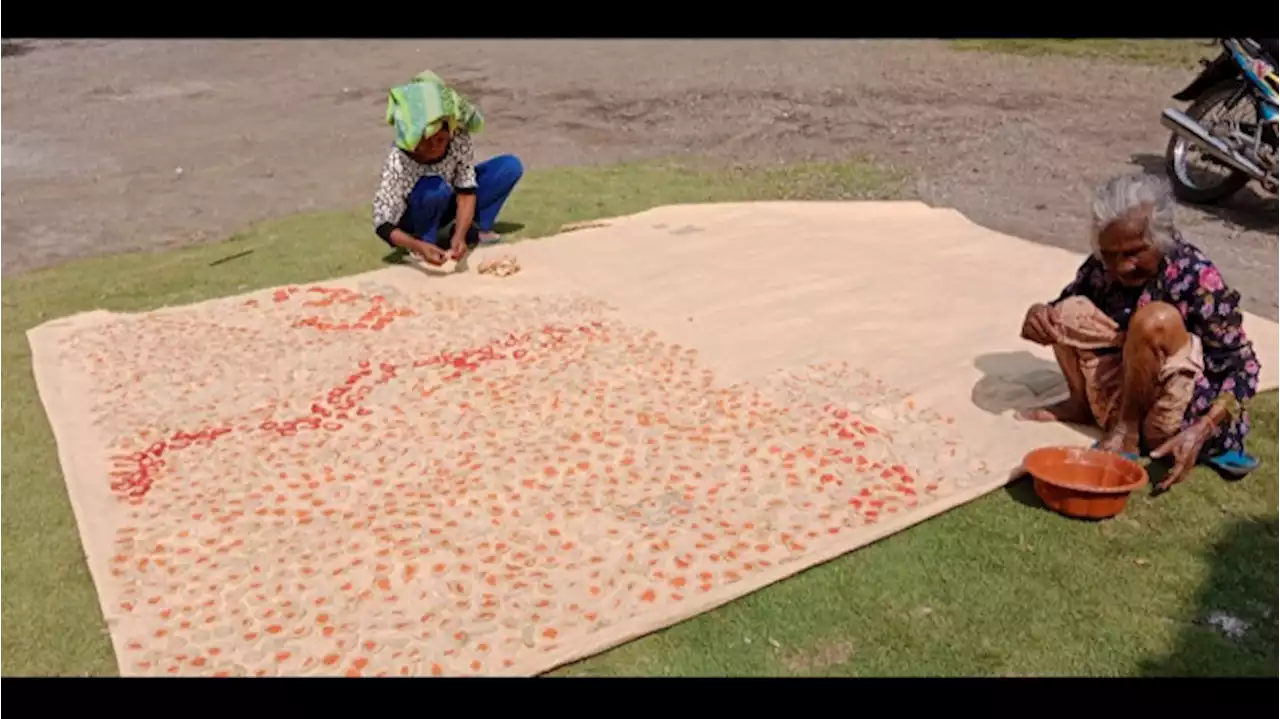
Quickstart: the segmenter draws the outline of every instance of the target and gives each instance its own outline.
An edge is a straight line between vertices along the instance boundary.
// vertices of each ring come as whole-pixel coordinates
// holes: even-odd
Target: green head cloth
[[[461,127],[474,134],[482,130],[484,122],[479,110],[454,90],[450,88],[434,73],[428,70],[416,75],[410,83],[390,89],[386,115],[387,124],[396,127],[396,145],[407,151],[413,150],[424,137],[429,137],[445,126],[454,131]]]

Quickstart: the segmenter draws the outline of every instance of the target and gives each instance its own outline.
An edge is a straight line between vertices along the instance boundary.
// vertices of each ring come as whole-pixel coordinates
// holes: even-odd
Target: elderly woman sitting
[[[449,259],[459,260],[481,241],[499,239],[494,230],[499,211],[522,176],[522,163],[513,155],[502,155],[476,165],[471,135],[480,131],[484,123],[481,112],[430,71],[424,71],[407,84],[390,90],[386,121],[396,129],[396,140],[385,161],[379,186],[373,201],[373,224],[375,233],[387,244],[413,252],[432,265],[441,265]],[[453,229],[448,239],[438,236],[439,230],[452,223]]]
[[[1239,294],[1227,286],[1219,272],[1201,250],[1183,239],[1174,226],[1174,204],[1166,182],[1150,175],[1118,176],[1100,188],[1093,203],[1093,252],[1056,300],[1029,308],[1021,332],[1023,339],[1053,348],[1071,395],[1055,405],[1020,412],[1020,419],[1095,424],[1105,430],[1099,448],[1136,457],[1142,446],[1152,450],[1151,457],[1172,457],[1173,468],[1157,488],[1163,490],[1182,479],[1201,460],[1240,476],[1258,467],[1258,461],[1245,453],[1244,441],[1251,423],[1241,404],[1256,394],[1260,367],[1252,346],[1243,331]]]

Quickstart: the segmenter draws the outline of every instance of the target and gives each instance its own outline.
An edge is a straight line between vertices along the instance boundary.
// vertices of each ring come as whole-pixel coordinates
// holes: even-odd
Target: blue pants
[[[437,237],[439,228],[448,226],[455,218],[457,206],[456,195],[449,183],[439,176],[428,176],[418,181],[409,195],[406,210],[399,223],[399,228],[415,237],[447,250],[451,241],[448,236]],[[472,226],[467,234],[467,245],[474,247],[479,241],[479,233],[492,231],[500,211],[523,174],[522,162],[513,155],[499,155],[476,165],[476,205]]]

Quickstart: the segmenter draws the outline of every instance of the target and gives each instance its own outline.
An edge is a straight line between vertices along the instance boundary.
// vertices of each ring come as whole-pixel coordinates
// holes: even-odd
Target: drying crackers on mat
[[[517,258],[511,255],[504,255],[498,258],[486,260],[479,265],[478,270],[479,274],[493,275],[499,277],[505,277],[516,274],[521,269]]]

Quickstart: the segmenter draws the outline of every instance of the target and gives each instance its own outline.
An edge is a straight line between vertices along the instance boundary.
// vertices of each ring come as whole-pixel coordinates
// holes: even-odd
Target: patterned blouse
[[[1162,260],[1159,274],[1142,288],[1130,288],[1108,282],[1102,262],[1093,254],[1081,265],[1074,280],[1062,291],[1055,304],[1070,296],[1085,296],[1126,330],[1134,310],[1154,301],[1162,301],[1177,307],[1188,330],[1202,339],[1205,357],[1205,373],[1198,382],[1183,419],[1184,429],[1206,413],[1216,398],[1225,392],[1232,393],[1242,404],[1257,393],[1259,382],[1260,365],[1251,343],[1243,331],[1239,292],[1226,286],[1218,270],[1202,251],[1175,233],[1175,245]],[[1237,418],[1222,425],[1202,449],[1202,460],[1233,450],[1244,451],[1244,440],[1250,429],[1250,416],[1243,410]]]
[[[408,198],[418,181],[427,176],[441,176],[457,192],[474,191],[477,186],[474,145],[470,133],[460,129],[454,134],[444,156],[434,163],[420,163],[397,146],[392,147],[383,166],[380,183],[372,204],[372,221],[375,233],[385,241],[390,242],[390,232],[399,222],[406,211]]]

